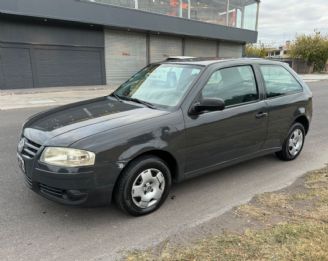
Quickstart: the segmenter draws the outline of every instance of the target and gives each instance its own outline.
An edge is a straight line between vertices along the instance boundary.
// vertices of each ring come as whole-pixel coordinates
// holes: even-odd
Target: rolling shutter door
[[[106,68],[107,84],[114,86],[117,86],[125,81],[139,70],[147,65],[146,37],[146,35],[139,33],[118,31],[110,30],[105,30],[105,58]]]
[[[31,64],[30,59],[30,53],[28,48],[12,47],[0,47],[0,89],[30,88],[34,87],[33,86],[33,80]]]
[[[181,56],[182,54],[182,39],[180,38],[168,36],[151,35],[150,38],[150,63],[162,61],[169,57],[170,56]]]
[[[71,48],[58,48],[36,48],[34,51],[36,65],[37,79],[37,87],[65,86],[92,85],[98,85],[102,84],[102,78],[101,49],[93,48],[87,48],[81,49],[73,47]]]
[[[105,84],[104,55],[104,36],[103,29],[95,26],[91,28],[87,25],[83,25],[75,26],[66,24],[52,23],[52,21],[42,22],[31,20],[21,21],[1,17],[0,43],[0,88],[3,89],[64,86],[93,85]]]
[[[243,46],[241,44],[229,43],[220,43],[219,48],[219,57],[222,58],[238,58],[242,57],[242,50]]]
[[[187,56],[200,57],[217,57],[217,43],[216,41],[208,40],[188,39],[186,39],[185,42],[185,55]]]

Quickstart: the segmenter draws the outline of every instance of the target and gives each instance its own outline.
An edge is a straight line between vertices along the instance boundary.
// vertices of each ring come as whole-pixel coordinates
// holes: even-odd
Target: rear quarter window
[[[260,67],[263,77],[265,84],[267,96],[269,98],[288,94],[296,92],[302,91],[303,88],[300,84],[288,70],[282,66],[276,65],[261,65]]]

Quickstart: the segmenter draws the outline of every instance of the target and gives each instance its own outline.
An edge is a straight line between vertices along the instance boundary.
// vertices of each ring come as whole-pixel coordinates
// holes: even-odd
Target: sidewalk
[[[300,75],[306,83],[307,82],[315,82],[323,80],[328,80],[328,74],[307,74],[303,75]]]
[[[117,87],[110,86],[104,85],[98,86],[79,86],[42,88],[30,89],[4,90],[0,90],[0,110],[5,110],[27,108],[37,107],[56,106],[62,105],[79,101],[107,95],[114,91]],[[328,80],[328,74],[311,74],[307,75],[300,75],[306,82],[315,82],[323,80]]]
[[[115,90],[115,88],[104,85],[102,86],[62,87],[51,88],[29,89],[10,90],[0,91],[0,110],[5,110],[27,108],[49,106],[57,106],[75,102],[89,99],[104,96],[109,94]]]

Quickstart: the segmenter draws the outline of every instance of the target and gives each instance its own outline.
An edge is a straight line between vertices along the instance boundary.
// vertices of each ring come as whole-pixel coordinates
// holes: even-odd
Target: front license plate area
[[[18,164],[23,173],[25,174],[26,170],[25,172],[25,163],[22,157],[18,154],[17,155]]]

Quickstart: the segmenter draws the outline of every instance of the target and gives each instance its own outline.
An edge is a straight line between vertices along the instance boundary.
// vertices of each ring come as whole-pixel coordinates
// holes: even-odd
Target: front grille
[[[39,186],[40,192],[53,196],[60,198],[64,198],[63,197],[65,193],[65,191],[61,189],[60,189],[45,185],[45,184],[40,183]]]
[[[29,139],[25,138],[25,141],[24,146],[22,151],[22,155],[23,155],[28,158],[34,158],[37,153],[41,147],[42,146],[34,142]]]
[[[25,180],[28,186],[31,187],[32,187],[32,182],[31,178],[26,175],[25,176]]]

